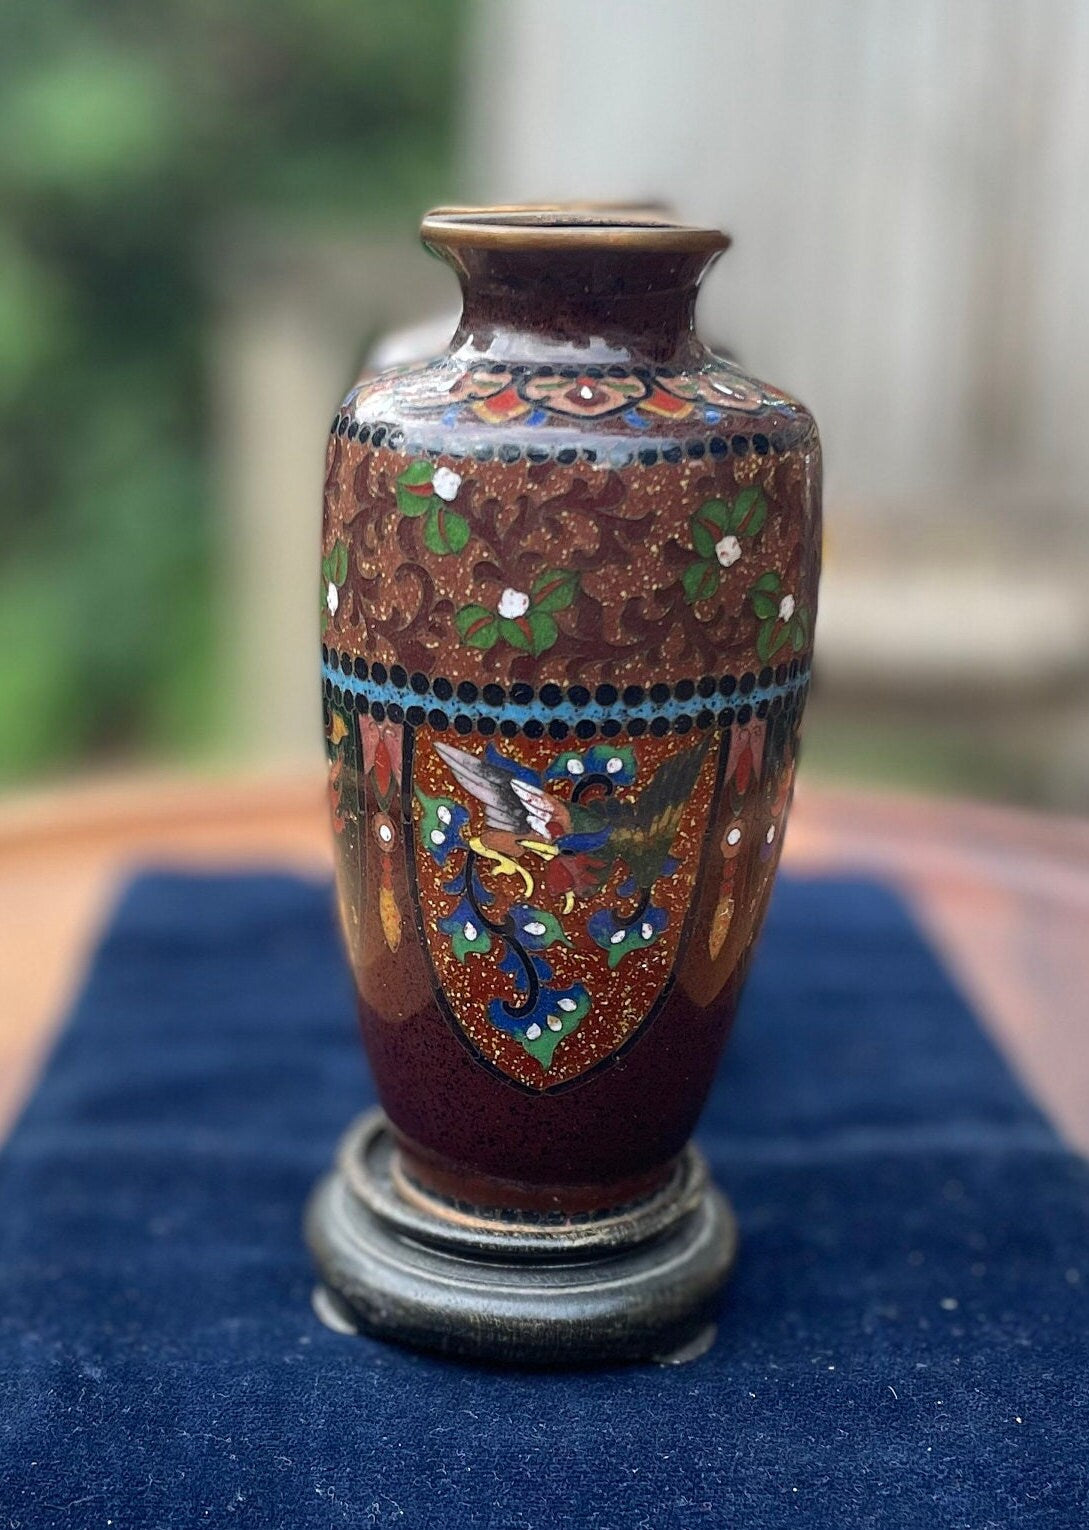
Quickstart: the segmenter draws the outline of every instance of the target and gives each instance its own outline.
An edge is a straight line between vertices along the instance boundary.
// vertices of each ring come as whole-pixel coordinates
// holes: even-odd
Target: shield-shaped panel
[[[573,746],[547,738],[466,738],[425,726],[415,729],[404,762],[405,843],[419,924],[441,1006],[468,1045],[501,1074],[534,1091],[566,1086],[614,1057],[655,1013],[667,992],[695,898],[705,837],[712,817],[718,744],[713,734],[618,737]]]

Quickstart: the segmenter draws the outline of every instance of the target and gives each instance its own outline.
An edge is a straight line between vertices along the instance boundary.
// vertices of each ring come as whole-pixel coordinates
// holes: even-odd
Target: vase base
[[[429,1203],[426,1196],[406,1194],[396,1149],[382,1113],[376,1110],[356,1121],[341,1144],[335,1169],[317,1184],[306,1211],[306,1235],[322,1278],[313,1302],[319,1318],[340,1333],[359,1332],[478,1361],[541,1365],[579,1365],[641,1359],[680,1363],[706,1352],[714,1335],[710,1323],[717,1295],[735,1260],[737,1237],[734,1213],[708,1179],[703,1157],[689,1145],[668,1185],[648,1199],[605,1216],[531,1222]]]

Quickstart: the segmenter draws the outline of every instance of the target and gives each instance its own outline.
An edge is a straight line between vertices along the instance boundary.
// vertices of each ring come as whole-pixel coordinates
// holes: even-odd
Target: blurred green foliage
[[[75,762],[138,750],[199,748],[209,725],[213,659],[211,490],[205,452],[207,410],[206,307],[200,263],[210,235],[241,212],[268,210],[313,226],[341,219],[405,218],[442,194],[451,129],[459,7],[446,0],[231,0],[129,0],[6,0],[0,12],[0,598],[0,777],[23,778]]]

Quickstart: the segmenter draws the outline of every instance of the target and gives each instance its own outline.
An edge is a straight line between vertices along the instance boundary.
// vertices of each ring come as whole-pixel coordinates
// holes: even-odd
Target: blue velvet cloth
[[[0,1395],[0,1527],[50,1527],[510,1527],[934,1527],[1085,1526],[1089,1469],[1089,1177],[1025,1097],[893,896],[866,882],[782,882],[700,1141],[739,1212],[744,1243],[713,1351],[689,1367],[532,1374],[473,1368],[326,1332],[310,1314],[310,1266],[298,1232],[302,1201],[348,1119],[371,1099],[325,887],[286,877],[201,877],[144,875],[125,894],[45,1078],[0,1161]]]

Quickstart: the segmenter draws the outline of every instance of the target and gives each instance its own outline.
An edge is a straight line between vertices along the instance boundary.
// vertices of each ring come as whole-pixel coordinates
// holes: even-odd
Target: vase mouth
[[[461,250],[624,251],[652,254],[701,255],[708,258],[729,248],[731,238],[719,229],[681,223],[645,204],[637,205],[571,203],[567,204],[519,204],[473,207],[438,207],[426,214],[421,225],[422,243],[437,250]]]

